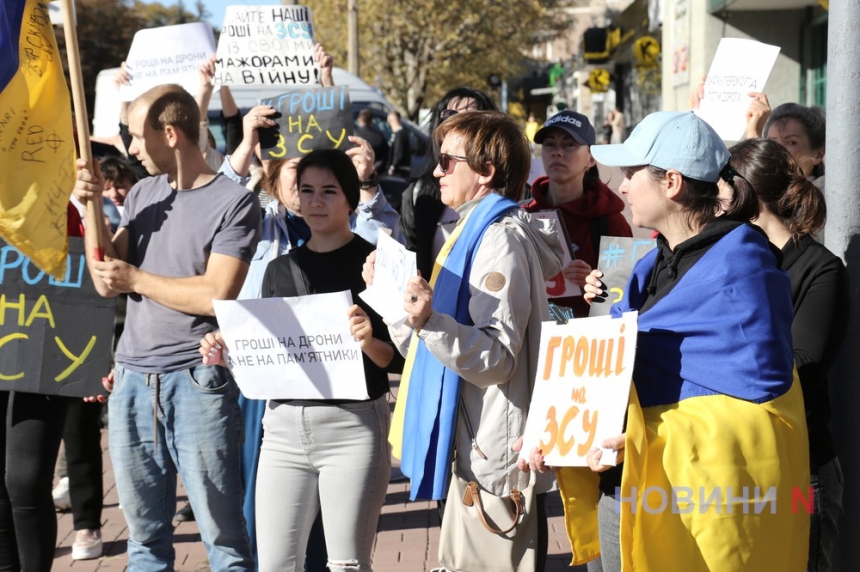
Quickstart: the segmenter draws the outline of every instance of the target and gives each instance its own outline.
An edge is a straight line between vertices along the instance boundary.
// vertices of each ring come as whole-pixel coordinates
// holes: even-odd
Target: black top
[[[408,134],[405,128],[401,128],[400,130],[392,133],[390,141],[390,157],[388,167],[389,174],[394,174],[409,177],[411,170],[411,148]]]
[[[374,337],[391,344],[388,330],[381,317],[359,298],[358,294],[366,288],[361,275],[363,263],[368,255],[376,248],[356,234],[351,241],[337,250],[321,253],[310,250],[305,243],[297,249],[298,263],[304,274],[304,280],[310,293],[330,293],[350,290],[356,304],[363,308],[370,318]],[[289,254],[277,258],[268,264],[263,280],[261,297],[293,297],[297,295],[296,285],[291,272]],[[401,373],[404,358],[394,348],[394,357],[387,368],[380,368],[362,353],[368,394],[372,401],[390,391],[387,372]],[[323,400],[329,402],[336,403],[343,400]]]
[[[373,150],[375,155],[374,165],[376,173],[381,174],[387,169],[389,161],[389,147],[388,142],[384,134],[380,131],[370,126],[362,127],[357,125],[354,129],[354,135],[364,138],[369,143]]]
[[[659,300],[669,294],[682,277],[723,237],[744,223],[721,218],[718,218],[708,224],[696,235],[678,244],[673,250],[662,235],[657,236],[658,253],[651,274],[646,298],[639,312],[644,313]],[[616,487],[620,487],[623,467],[623,463],[600,473],[600,489],[606,496],[615,496]]]
[[[811,467],[813,471],[836,456],[828,427],[830,411],[827,374],[845,337],[848,323],[848,311],[849,288],[847,272],[841,260],[821,244],[807,236],[797,241],[791,240],[782,248],[783,258],[781,266],[789,275],[793,305],[795,315],[792,326],[795,365],[799,375],[805,406],[809,437]]]

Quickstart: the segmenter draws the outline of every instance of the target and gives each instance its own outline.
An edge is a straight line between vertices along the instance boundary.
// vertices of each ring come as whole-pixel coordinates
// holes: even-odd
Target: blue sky
[[[222,25],[224,14],[228,5],[275,5],[280,4],[279,0],[205,0],[204,1],[206,8],[211,15],[210,24],[220,29]],[[184,0],[185,9],[193,12],[194,0]],[[179,2],[175,0],[159,0],[163,5],[175,5]]]

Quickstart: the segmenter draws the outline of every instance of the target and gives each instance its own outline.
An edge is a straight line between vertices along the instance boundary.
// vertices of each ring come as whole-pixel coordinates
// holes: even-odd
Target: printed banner
[[[116,298],[103,298],[96,292],[86,266],[83,238],[70,238],[65,275],[61,280],[50,277],[36,267],[33,262],[11,246],[0,242],[0,390],[78,397],[106,395],[101,380],[111,370]]]
[[[140,30],[135,35],[126,60],[126,69],[131,76],[131,85],[123,85],[120,90],[121,101],[131,101],[152,87],[165,84],[179,84],[195,97],[198,93],[200,84],[198,68],[207,61],[215,51],[214,35],[211,27],[203,22],[174,25]]]
[[[59,279],[66,273],[67,249],[67,203],[75,182],[75,148],[72,131],[71,105],[62,67],[62,58],[58,50],[46,3],[40,0],[6,0],[0,10],[0,174],[0,236],[33,260],[40,267]]]
[[[274,118],[278,124],[276,128],[260,130],[260,141],[263,159],[297,158],[317,149],[345,149],[352,146],[348,139],[353,133],[353,121],[348,87],[343,86],[309,89],[298,89],[270,99],[262,99],[261,105],[270,105],[276,109],[277,113]]]
[[[227,362],[244,396],[253,399],[333,399],[366,400],[368,396],[361,348],[348,329],[348,310],[353,304],[350,291],[285,298],[272,298],[213,302],[221,332],[228,348]]]
[[[237,5],[227,7],[223,25],[218,44],[215,81],[216,85],[319,85],[319,69],[314,59],[314,34],[310,8],[303,6],[253,6]]]
[[[603,274],[602,281],[608,293],[608,298],[603,301],[593,301],[589,312],[590,317],[609,315],[612,305],[618,302],[623,298],[624,292],[636,262],[656,246],[656,240],[627,237],[613,237],[603,236],[601,240],[598,268]]]
[[[534,448],[541,449],[547,466],[587,466],[585,454],[604,440],[622,434],[632,376],[637,337],[638,312],[627,312],[620,318],[601,317],[574,319],[563,325],[553,322],[543,322],[541,332],[540,353],[533,396],[526,425],[521,457],[526,459]],[[605,454],[602,459],[613,456]]]

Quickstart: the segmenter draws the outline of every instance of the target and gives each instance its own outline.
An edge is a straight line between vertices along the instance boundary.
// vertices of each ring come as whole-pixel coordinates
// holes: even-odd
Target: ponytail
[[[814,234],[822,228],[826,220],[826,203],[822,191],[809,180],[801,175],[795,175],[784,194],[777,202],[775,206],[775,213],[786,225],[793,236],[798,238],[808,235]]]

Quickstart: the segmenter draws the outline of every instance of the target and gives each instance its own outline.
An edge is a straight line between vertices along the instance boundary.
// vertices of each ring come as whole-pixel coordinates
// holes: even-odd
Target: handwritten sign
[[[563,247],[564,255],[562,268],[566,268],[573,260],[573,252],[570,246],[571,242],[564,223],[556,209],[552,209],[531,213],[532,217],[545,220],[551,220],[555,221],[555,230]],[[565,279],[562,271],[551,280],[546,282],[547,297],[551,299],[574,296],[582,296],[582,288]]]
[[[115,299],[101,297],[94,288],[85,263],[83,238],[70,238],[65,277],[61,280],[48,276],[12,246],[0,242],[0,390],[80,397],[105,394],[101,380],[111,369],[115,310]]]
[[[131,101],[149,89],[158,85],[173,83],[181,85],[192,95],[196,95],[199,89],[198,69],[216,51],[212,28],[204,22],[191,23],[139,30],[135,35],[126,60],[126,68],[131,76],[131,85],[120,87],[120,97],[122,101]]]
[[[696,114],[710,124],[724,140],[736,141],[743,137],[746,124],[746,112],[752,99],[747,94],[753,91],[762,92],[766,83],[780,50],[779,46],[774,46],[747,39],[735,38],[722,38],[715,54],[705,82],[704,95]]]
[[[273,106],[279,112],[274,116],[278,127],[260,131],[260,141],[264,159],[297,158],[317,149],[344,149],[352,146],[348,139],[353,133],[353,121],[348,87],[344,86],[310,89],[298,89],[273,98],[261,100],[261,104]]]
[[[593,301],[589,313],[591,317],[609,315],[612,305],[620,301],[624,295],[624,291],[637,261],[656,246],[656,240],[624,237],[611,237],[605,236],[601,238],[598,269],[603,272],[602,281],[608,293],[608,298],[602,302],[597,300]]]
[[[606,439],[622,434],[634,363],[637,335],[638,312],[629,312],[617,319],[605,317],[575,319],[563,325],[552,322],[542,323],[540,349],[535,386],[527,420],[521,457],[525,457],[535,448],[541,449],[548,466],[587,466],[585,457],[588,451]]]
[[[361,348],[350,333],[347,314],[352,302],[350,291],[286,298],[273,298],[232,301],[212,301],[228,352],[228,364],[243,394],[251,399],[368,399]]]
[[[359,294],[384,320],[388,324],[399,327],[408,316],[404,308],[406,285],[411,278],[417,275],[416,254],[408,250],[402,245],[385,233],[380,233],[377,244],[373,283],[369,288]]]
[[[319,69],[314,58],[314,33],[310,8],[303,6],[238,6],[227,6],[224,22],[218,44],[215,81],[216,85],[276,85],[293,84],[306,85],[319,83]]]

